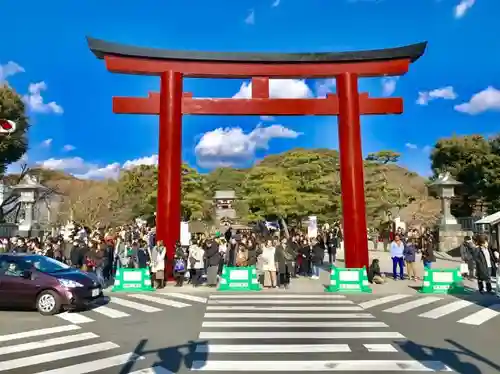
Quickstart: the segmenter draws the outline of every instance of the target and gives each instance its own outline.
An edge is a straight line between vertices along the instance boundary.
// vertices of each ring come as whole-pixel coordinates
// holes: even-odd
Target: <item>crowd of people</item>
[[[155,229],[133,224],[108,231],[92,230],[77,225],[66,238],[61,234],[54,236],[46,236],[41,240],[37,238],[27,239],[16,237],[1,242],[0,251],[36,253],[51,257],[81,270],[94,272],[104,286],[111,281],[117,267],[150,268],[154,287],[161,288],[165,286],[165,275],[172,273],[179,288],[187,283],[195,287],[205,284],[209,287],[216,287],[223,265],[240,267],[247,266],[256,266],[264,287],[271,288],[281,287],[288,288],[292,278],[307,277],[319,280],[319,272],[327,251],[330,263],[334,263],[341,240],[341,229],[335,225],[332,229],[320,230],[316,237],[310,238],[307,234],[292,230],[288,236],[277,230],[244,231],[234,230],[230,227],[224,233],[218,232],[192,235],[189,247],[177,242],[173,259],[166,258],[166,249],[161,241],[156,241]]]

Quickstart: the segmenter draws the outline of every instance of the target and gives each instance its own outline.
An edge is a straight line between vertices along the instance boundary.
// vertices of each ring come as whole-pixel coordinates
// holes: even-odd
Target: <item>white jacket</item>
[[[192,269],[203,269],[204,267],[204,250],[200,247],[197,245],[191,245],[189,248],[189,252],[188,267]]]

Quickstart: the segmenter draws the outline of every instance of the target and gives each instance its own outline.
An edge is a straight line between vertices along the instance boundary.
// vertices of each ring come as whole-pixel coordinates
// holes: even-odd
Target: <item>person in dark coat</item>
[[[220,260],[219,245],[216,240],[209,238],[205,243],[205,258],[207,269],[207,285],[210,287],[216,287],[217,283],[217,276]],[[216,233],[216,238],[220,238],[220,233]]]
[[[320,272],[320,268],[323,262],[324,256],[324,248],[317,239],[312,239],[311,242],[311,256],[312,274],[311,279],[319,279]]]
[[[278,265],[278,281],[279,287],[288,288],[290,283],[290,274],[293,267],[293,262],[294,258],[292,253],[289,251],[286,237],[276,246],[276,257]]]
[[[496,272],[496,260],[494,254],[488,246],[487,239],[485,235],[478,235],[477,240],[476,238],[477,247],[474,252],[474,256],[476,265],[477,278],[478,282],[478,288],[480,293],[484,293],[484,289],[486,288],[486,292],[491,293],[492,291],[491,279],[491,275]]]

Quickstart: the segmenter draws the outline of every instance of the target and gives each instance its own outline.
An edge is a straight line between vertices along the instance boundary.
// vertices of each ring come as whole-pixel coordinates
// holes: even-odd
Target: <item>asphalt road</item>
[[[500,372],[500,359],[498,355],[500,319],[494,310],[498,300],[494,298],[469,298],[465,300],[445,296],[431,302],[428,296],[410,295],[387,301],[388,295],[354,295],[266,293],[231,294],[219,293],[212,295],[197,293],[195,295],[148,295],[147,299],[118,295],[119,302],[110,301],[100,313],[96,309],[63,317],[43,317],[34,312],[18,312],[0,311],[0,373],[19,374],[80,374],[87,373],[110,374],[152,374],[187,373],[191,371],[214,373],[299,372],[341,372],[385,373],[452,372],[468,374],[495,374]],[[141,310],[132,308],[134,301],[143,306]]]

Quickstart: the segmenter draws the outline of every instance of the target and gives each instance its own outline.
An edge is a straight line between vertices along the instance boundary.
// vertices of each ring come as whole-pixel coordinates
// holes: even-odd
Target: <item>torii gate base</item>
[[[404,75],[408,70],[410,63],[415,61],[425,52],[426,42],[398,48],[368,51],[332,53],[281,54],[181,52],[126,46],[88,38],[89,47],[98,58],[104,59],[108,70],[115,73],[150,75],[160,76],[160,93],[151,93],[145,98],[113,97],[113,112],[121,114],[146,114],[159,115],[158,193],[157,214],[157,239],[165,242],[168,260],[173,260],[175,243],[180,238],[181,202],[181,146],[183,114],[202,115],[338,115],[341,184],[344,231],[345,265],[349,268],[358,268],[369,265],[364,187],[364,175],[361,143],[360,114],[400,114],[403,110],[403,103],[401,98],[371,98],[366,94],[358,93],[358,78],[363,77],[390,76]],[[252,78],[252,97],[248,99],[194,99],[190,93],[183,93],[182,77],[227,78]],[[325,98],[305,99],[269,99],[269,78],[326,78],[335,77],[337,81],[337,95],[329,95]],[[167,266],[167,275],[170,279],[171,266]]]

